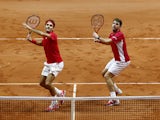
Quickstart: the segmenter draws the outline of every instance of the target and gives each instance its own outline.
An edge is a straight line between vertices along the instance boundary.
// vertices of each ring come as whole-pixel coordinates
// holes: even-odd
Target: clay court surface
[[[105,84],[94,84],[97,83],[104,83],[104,79],[101,75],[101,71],[107,63],[113,57],[110,46],[94,43],[93,40],[85,38],[91,38],[93,33],[90,23],[90,19],[93,14],[99,13],[104,15],[105,23],[98,34],[104,37],[108,37],[108,35],[111,31],[112,18],[118,17],[123,20],[123,26],[121,30],[123,31],[126,37],[127,46],[131,61],[130,66],[123,71],[120,75],[114,78],[114,81],[118,83],[148,83],[146,84],[121,84],[117,85],[123,90],[123,96],[160,96],[160,84],[152,84],[155,83],[160,83],[160,40],[156,39],[160,37],[159,30],[160,32],[160,0],[154,0],[151,1],[141,0],[65,0],[0,0],[0,38],[6,38],[0,40],[0,84],[4,83],[0,87],[0,96],[50,96],[48,91],[42,88],[38,85],[7,85],[7,83],[39,83],[40,75],[45,59],[43,48],[32,44],[24,40],[16,40],[16,38],[26,38],[27,30],[23,28],[22,24],[29,15],[35,14],[40,16],[41,22],[37,29],[44,30],[44,21],[50,18],[55,20],[56,24],[55,32],[56,32],[59,38],[84,38],[80,40],[63,40],[59,39],[59,48],[65,64],[63,71],[59,75],[54,82],[63,84],[55,84],[56,87],[67,90],[67,96],[72,98],[73,92],[73,84],[64,84],[67,83],[85,83],[83,84],[77,84],[77,89],[76,96],[108,96],[109,94],[108,90]],[[153,38],[152,40],[145,39],[143,38]],[[33,34],[34,37],[40,37],[34,34]],[[134,38],[141,38],[143,39],[132,39]],[[91,84],[84,84],[86,83],[93,83]]]

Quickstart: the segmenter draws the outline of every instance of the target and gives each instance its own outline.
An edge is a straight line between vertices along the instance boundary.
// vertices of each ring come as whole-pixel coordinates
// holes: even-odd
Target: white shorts
[[[60,72],[61,72],[64,66],[64,62],[56,63],[52,63],[48,64],[47,62],[44,62],[44,65],[41,75],[45,76],[49,76],[47,75],[51,73],[56,77],[59,73]]]
[[[130,64],[130,61],[126,62],[119,61],[115,61],[114,57],[113,59],[109,61],[109,62],[105,67],[105,69],[108,69],[108,71],[115,75],[117,75],[125,68]]]

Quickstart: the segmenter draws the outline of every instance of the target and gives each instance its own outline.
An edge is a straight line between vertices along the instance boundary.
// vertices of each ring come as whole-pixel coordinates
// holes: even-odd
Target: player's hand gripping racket
[[[92,16],[91,19],[91,25],[93,28],[93,29],[97,34],[98,32],[103,25],[104,23],[104,16],[100,14],[96,14]]]
[[[29,16],[26,20],[26,24],[30,26],[31,28],[35,28],[39,25],[40,21],[40,17],[36,15],[33,15]],[[29,31],[29,34],[31,34],[31,31]]]

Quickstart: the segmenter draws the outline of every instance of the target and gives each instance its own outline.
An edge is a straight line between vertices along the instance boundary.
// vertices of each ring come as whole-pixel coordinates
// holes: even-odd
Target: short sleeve
[[[51,39],[53,40],[57,40],[57,35],[54,33],[50,33]]]
[[[111,38],[114,43],[117,43],[124,39],[124,35],[120,32],[117,33],[113,36]]]

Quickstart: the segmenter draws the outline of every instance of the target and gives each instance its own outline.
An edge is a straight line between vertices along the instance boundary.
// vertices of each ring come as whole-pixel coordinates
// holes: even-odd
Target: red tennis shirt
[[[57,36],[54,32],[51,32],[50,34],[51,38],[45,37],[43,37],[42,45],[43,45],[45,53],[47,59],[47,63],[53,63],[58,62],[58,63],[63,61],[61,57],[58,45]]]
[[[124,34],[119,30],[120,31],[115,32],[117,33],[112,32],[109,36],[109,38],[113,39],[112,40],[111,44],[109,45],[111,45],[115,60],[117,61],[121,61],[126,62],[130,60],[127,50],[126,45]]]

